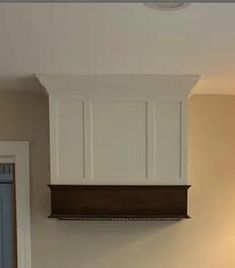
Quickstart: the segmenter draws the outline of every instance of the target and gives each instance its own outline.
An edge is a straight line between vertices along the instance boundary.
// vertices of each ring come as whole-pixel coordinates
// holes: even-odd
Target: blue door
[[[13,268],[14,263],[14,231],[13,233],[14,227],[14,216],[13,195],[13,191],[12,174],[0,174],[0,268]]]

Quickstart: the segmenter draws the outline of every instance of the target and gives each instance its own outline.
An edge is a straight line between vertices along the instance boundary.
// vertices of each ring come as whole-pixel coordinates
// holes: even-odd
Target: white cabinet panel
[[[67,178],[75,181],[79,179],[85,177],[84,140],[84,105],[83,101],[63,100],[59,100],[56,105],[56,128],[57,146],[56,151],[57,149],[58,172],[59,178]]]
[[[156,169],[156,173],[157,179],[159,183],[173,183],[179,181],[181,178],[181,157],[182,151],[181,132],[182,124],[181,101],[163,101],[157,102],[156,109]]]
[[[55,147],[56,153],[56,159],[58,166],[56,174],[56,182],[61,183],[65,177],[69,183],[96,184],[171,184],[185,182],[181,179],[183,166],[181,161],[185,156],[182,138],[183,127],[182,100],[169,100],[164,98],[160,100],[143,101],[97,100],[61,99],[57,99],[55,106],[55,113],[56,115],[54,131],[52,131],[56,137],[52,142],[56,140]]]
[[[146,150],[147,132],[146,128],[147,126],[147,106],[146,102],[140,102],[101,101],[93,103],[93,130],[92,134],[93,138],[93,158],[94,178],[109,179],[110,183],[124,181],[125,183],[132,182],[138,179],[143,180],[146,178],[147,170],[146,160],[147,148]]]

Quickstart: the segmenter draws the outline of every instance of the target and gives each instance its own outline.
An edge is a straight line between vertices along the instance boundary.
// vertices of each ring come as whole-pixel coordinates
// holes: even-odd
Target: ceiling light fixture
[[[160,3],[162,2],[156,3],[150,2],[144,3],[145,5],[146,6],[152,9],[159,10],[167,10],[165,11],[178,10],[184,8],[185,8],[190,5],[190,3],[186,3],[181,1],[178,1],[174,2],[164,2]]]

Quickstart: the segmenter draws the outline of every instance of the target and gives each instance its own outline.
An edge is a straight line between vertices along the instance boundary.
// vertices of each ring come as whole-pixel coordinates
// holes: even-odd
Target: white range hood
[[[51,185],[106,185],[115,186],[122,185],[151,186],[166,185],[173,186],[187,185],[187,167],[186,160],[187,144],[186,137],[187,97],[200,76],[194,75],[61,75],[39,74],[35,76],[46,89],[49,95],[50,111],[50,144],[51,166]]]

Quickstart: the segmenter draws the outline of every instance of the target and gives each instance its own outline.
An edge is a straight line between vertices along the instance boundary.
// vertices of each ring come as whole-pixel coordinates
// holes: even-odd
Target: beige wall
[[[7,4],[2,3],[0,10],[0,34],[1,38],[0,61],[0,76],[28,75],[34,73],[95,74],[157,74],[202,74],[200,81],[195,88],[195,92],[213,94],[235,94],[235,55],[234,51],[235,43],[234,25],[235,21],[235,3],[195,3],[184,9],[174,12],[165,12],[148,8],[141,3],[95,3],[91,4],[71,3],[21,3]]]
[[[0,93],[0,140],[30,140],[31,168],[31,198],[32,220],[32,240],[33,268],[126,268],[219,268],[223,267],[230,268],[235,268],[235,122],[235,97],[225,96],[195,96],[190,99],[189,104],[189,181],[193,186],[190,191],[190,213],[193,219],[175,223],[145,222],[66,222],[47,219],[49,212],[49,192],[46,185],[49,181],[48,122],[48,100],[46,96],[36,93]]]

